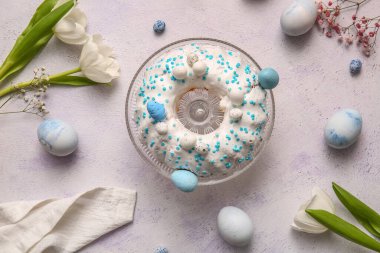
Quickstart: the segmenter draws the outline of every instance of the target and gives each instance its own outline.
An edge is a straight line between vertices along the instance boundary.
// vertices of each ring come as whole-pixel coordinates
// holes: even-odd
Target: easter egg
[[[331,116],[326,125],[324,131],[325,140],[329,146],[338,149],[342,149],[346,148],[350,146],[356,142],[361,132],[362,126],[362,118],[359,112],[355,110],[351,109],[344,109],[337,112]]]
[[[183,80],[184,79],[187,77],[187,68],[184,66],[178,66],[174,68],[172,72],[174,77],[179,80]]]
[[[190,192],[194,191],[198,184],[198,178],[195,174],[190,171],[186,170],[175,170],[171,175],[171,180],[175,186],[179,189],[184,192]]]
[[[259,83],[262,88],[267,89],[272,89],[276,87],[278,85],[279,81],[279,76],[277,72],[277,71],[272,68],[264,68],[259,72],[258,77]]]
[[[78,137],[76,132],[73,127],[66,123],[60,120],[54,119],[45,119],[39,126],[37,132],[38,137],[39,141],[43,146],[47,152],[56,156],[66,156],[72,153],[77,149],[78,143]]]
[[[245,246],[250,243],[253,233],[253,226],[250,217],[242,210],[236,207],[228,206],[221,209],[218,215],[217,220],[217,225],[219,233],[224,240],[231,245],[240,247]]]
[[[288,8],[283,11],[280,21],[282,30],[284,33],[290,36],[298,36],[304,34],[312,28],[316,20],[317,16],[317,6],[314,0],[295,0]]]
[[[161,247],[156,248],[154,252],[155,253],[169,253],[168,249],[165,247],[159,246]]]
[[[350,72],[354,75],[358,74],[359,73],[360,73],[362,66],[362,61],[361,63],[360,59],[353,59],[350,63]]]
[[[166,114],[165,109],[163,104],[158,103],[154,101],[149,101],[147,104],[147,108],[148,112],[152,118],[156,121],[162,121],[166,118]]]
[[[195,75],[199,77],[204,75],[205,74],[207,69],[207,65],[202,61],[198,61],[193,64],[193,70]]]
[[[153,26],[153,30],[157,33],[161,33],[164,32],[166,26],[165,22],[161,20],[157,20],[154,24]]]

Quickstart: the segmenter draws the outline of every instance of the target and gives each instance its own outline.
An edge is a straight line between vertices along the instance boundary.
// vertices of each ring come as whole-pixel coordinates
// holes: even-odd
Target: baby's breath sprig
[[[15,89],[14,93],[9,96],[5,100],[0,106],[0,115],[5,114],[21,113],[25,113],[34,114],[38,116],[43,117],[49,113],[46,107],[44,99],[46,97],[46,93],[50,85],[48,76],[44,67],[34,69],[34,78],[30,81],[30,85],[24,88],[20,88],[17,84],[12,87]],[[21,99],[25,103],[20,110],[8,111],[3,111],[4,107],[8,104],[14,99]]]
[[[359,16],[358,13],[361,6],[370,0],[328,0],[327,3],[321,1],[319,2],[318,11],[317,22],[326,36],[330,38],[335,34],[338,36],[338,41],[342,43],[344,42],[346,46],[352,45],[355,40],[358,45],[366,56],[369,56],[375,52],[375,48],[377,35],[380,28],[380,15],[375,17]],[[352,14],[351,21],[348,25],[343,25],[339,23],[341,15],[343,11],[351,11]]]

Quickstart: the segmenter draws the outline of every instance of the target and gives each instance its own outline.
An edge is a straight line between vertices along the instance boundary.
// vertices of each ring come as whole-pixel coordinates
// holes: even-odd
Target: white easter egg
[[[355,143],[359,136],[361,132],[362,126],[362,118],[359,112],[355,110],[351,109],[344,109],[337,112],[331,116],[327,123],[325,127],[324,133],[325,139],[328,145],[334,148],[339,149],[347,148],[348,147]]]
[[[183,149],[188,150],[189,150],[196,146],[195,145],[197,140],[195,135],[191,134],[186,134],[188,135],[184,135],[180,140],[180,144]]]
[[[174,77],[179,80],[184,80],[187,76],[187,68],[184,66],[178,66],[174,68],[172,72]]]
[[[317,5],[314,0],[295,0],[282,14],[280,21],[282,29],[284,33],[290,36],[298,36],[303,34],[310,30],[314,24],[316,20],[317,16]]]
[[[232,206],[228,206],[221,209],[218,215],[217,224],[218,230],[221,236],[225,241],[231,245],[240,247],[245,246],[250,242],[253,235],[253,226],[250,218],[245,212],[240,209]]]
[[[206,63],[202,61],[198,61],[193,64],[193,70],[195,75],[199,77],[202,76],[206,73],[207,67]]]
[[[65,156],[70,154],[76,150],[78,145],[78,137],[76,132],[73,127],[62,121],[55,119],[45,119],[39,126],[37,132],[39,141],[49,153],[58,156]]]
[[[241,109],[237,108],[232,108],[234,109],[231,109],[229,114],[231,119],[234,120],[240,120],[242,117],[243,113]]]
[[[244,97],[244,91],[240,90],[236,88],[235,88],[230,91],[229,95],[231,102],[235,105],[241,105],[243,101]]]
[[[163,122],[158,122],[157,124],[156,122],[155,128],[157,132],[161,135],[163,135],[167,134],[168,130],[168,126],[167,123]]]

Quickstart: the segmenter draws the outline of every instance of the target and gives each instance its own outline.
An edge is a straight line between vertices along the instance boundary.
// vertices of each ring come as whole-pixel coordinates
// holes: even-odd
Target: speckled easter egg
[[[231,245],[240,247],[245,246],[250,242],[253,235],[253,226],[250,217],[242,210],[236,207],[228,206],[221,209],[218,215],[217,220],[217,224],[218,230],[221,236],[225,241]]]
[[[156,121],[162,121],[166,118],[166,114],[165,110],[164,105],[154,101],[149,101],[147,104],[147,108],[148,112],[152,118]]]
[[[58,156],[66,156],[72,153],[77,149],[78,143],[78,137],[76,132],[73,127],[66,123],[60,120],[54,119],[45,119],[39,126],[37,132],[38,137],[39,141],[49,153]]]
[[[298,36],[303,34],[310,30],[313,26],[316,20],[317,16],[317,6],[314,0],[295,0],[288,8],[283,11],[280,21],[282,30],[284,33],[290,36]]]
[[[355,110],[351,109],[344,109],[337,112],[331,116],[327,123],[325,127],[324,133],[325,139],[328,145],[334,148],[339,149],[347,148],[356,142],[361,132],[362,126],[362,118],[359,112]]]
[[[198,178],[195,174],[190,171],[186,170],[175,170],[171,175],[171,180],[175,186],[179,189],[184,192],[190,192],[194,191],[198,184]]]
[[[174,68],[172,72],[174,77],[179,80],[184,80],[187,76],[187,68],[184,66],[178,66]]]

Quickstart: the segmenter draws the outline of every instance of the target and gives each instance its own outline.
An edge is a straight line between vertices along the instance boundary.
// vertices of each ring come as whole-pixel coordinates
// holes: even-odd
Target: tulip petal
[[[306,209],[319,209],[326,210],[333,213],[335,212],[335,208],[332,202],[330,197],[324,191],[317,187],[314,187],[312,191],[312,198],[302,205],[300,207],[295,216],[291,227],[296,230],[308,233],[313,233],[315,234],[322,233],[328,230],[325,226],[322,225],[305,212]]]

